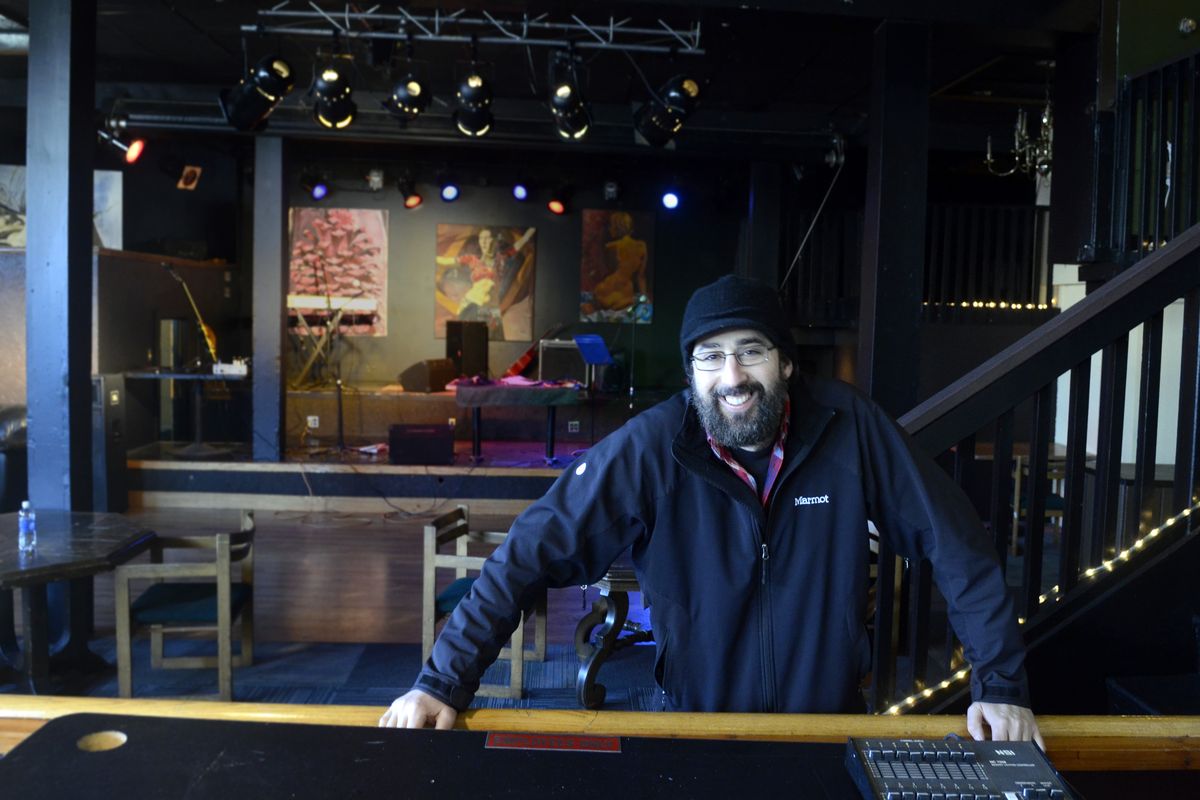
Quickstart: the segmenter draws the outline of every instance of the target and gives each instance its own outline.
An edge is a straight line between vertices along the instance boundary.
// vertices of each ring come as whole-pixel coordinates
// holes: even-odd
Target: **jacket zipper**
[[[764,533],[760,528],[760,558],[761,582],[759,595],[761,680],[762,688],[763,710],[770,713],[775,711],[776,704],[775,675],[773,653],[773,635],[769,579],[769,566],[770,554]]]

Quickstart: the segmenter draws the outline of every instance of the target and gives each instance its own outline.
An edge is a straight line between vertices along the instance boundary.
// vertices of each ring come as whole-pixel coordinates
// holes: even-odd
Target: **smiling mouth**
[[[745,391],[718,395],[722,405],[734,409],[739,409],[750,404],[755,396],[755,392],[749,390]]]

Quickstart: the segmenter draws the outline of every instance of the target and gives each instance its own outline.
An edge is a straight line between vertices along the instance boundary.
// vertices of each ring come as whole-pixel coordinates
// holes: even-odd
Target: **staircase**
[[[1192,617],[1200,611],[1195,577],[1200,571],[1200,287],[1200,136],[1193,126],[1169,159],[1167,141],[1180,142],[1181,122],[1200,111],[1195,57],[1125,81],[1116,125],[1117,157],[1111,212],[1109,242],[1114,276],[1078,303],[906,414],[900,422],[926,452],[937,456],[977,501],[1002,561],[1029,647],[1028,667],[1035,712],[1105,714],[1108,710],[1106,682],[1117,676],[1187,674],[1197,670]],[[969,701],[968,669],[941,612],[945,604],[931,585],[929,564],[900,561],[884,544],[880,552],[875,621],[874,676],[868,699],[875,713],[944,712],[963,709]],[[1049,501],[1062,511],[1058,524],[1046,525]],[[1159,415],[1164,400],[1177,402],[1178,414]],[[1132,446],[1122,449],[1126,420],[1132,420]],[[1014,474],[1021,474],[1025,490],[1014,499]],[[1053,440],[1066,443],[1065,452],[1053,453]],[[1060,467],[1051,481],[1051,460]]]

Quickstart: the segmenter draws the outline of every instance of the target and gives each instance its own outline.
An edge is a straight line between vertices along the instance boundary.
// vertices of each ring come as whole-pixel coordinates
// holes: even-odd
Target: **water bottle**
[[[18,515],[18,547],[20,552],[28,554],[34,552],[37,544],[36,515],[28,500],[24,500],[21,505]]]

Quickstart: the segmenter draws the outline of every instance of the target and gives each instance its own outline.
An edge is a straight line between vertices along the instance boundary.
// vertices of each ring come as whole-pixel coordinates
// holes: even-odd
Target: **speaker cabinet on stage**
[[[126,460],[125,415],[126,402],[124,376],[119,374],[93,375],[92,432],[92,510],[99,512],[125,512],[128,506],[128,485]]]
[[[448,425],[394,424],[389,426],[389,460],[391,464],[408,465],[447,465],[453,463],[453,428]]]
[[[486,322],[449,320],[446,323],[446,357],[453,361],[458,376],[472,377],[479,374],[488,375],[488,335]]]
[[[443,391],[447,383],[458,377],[453,360],[448,358],[420,360],[398,375],[398,380],[406,392],[436,392]]]

